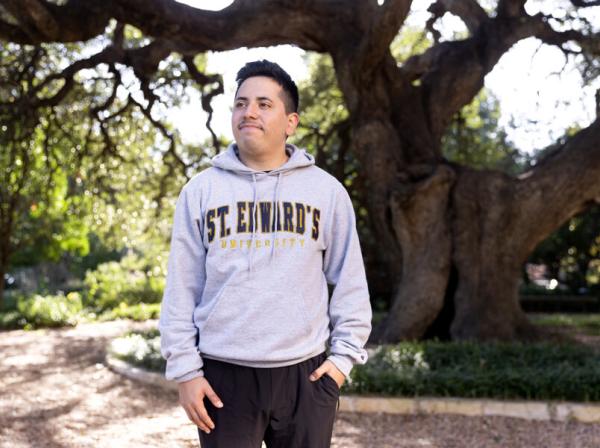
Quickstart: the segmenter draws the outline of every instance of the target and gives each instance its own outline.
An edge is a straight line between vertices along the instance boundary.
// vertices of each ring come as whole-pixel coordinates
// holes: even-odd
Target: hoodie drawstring
[[[248,255],[248,271],[254,272],[254,247],[257,223],[256,214],[257,191],[256,174],[252,172],[253,182],[253,206],[251,211],[252,215],[251,219],[253,224],[251,239],[251,246]],[[279,200],[280,194],[279,196],[282,174],[280,171],[277,175],[277,179],[274,194],[274,204],[273,208],[275,227],[274,236],[271,241],[271,247],[269,261],[271,263],[275,255],[274,247],[278,236],[278,228],[280,225]]]
[[[277,176],[277,180],[275,188],[275,200],[273,209],[275,214],[275,228],[274,237],[271,243],[270,260],[270,264],[274,257],[274,250],[275,242],[277,239],[279,223],[279,190],[281,175],[280,171]]]
[[[253,270],[253,263],[254,245],[256,230],[256,207],[257,193],[256,174],[252,172],[253,182],[253,199],[251,213],[252,231],[251,242],[251,246],[248,255],[248,269],[251,273]]]

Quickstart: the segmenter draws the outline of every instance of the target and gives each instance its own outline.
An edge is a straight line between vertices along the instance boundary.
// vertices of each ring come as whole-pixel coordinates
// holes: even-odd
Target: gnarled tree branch
[[[429,6],[428,11],[432,13],[432,17],[427,22],[426,27],[433,35],[436,42],[439,40],[439,33],[433,27],[433,23],[443,16],[447,12],[457,16],[464,22],[471,34],[475,33],[481,24],[490,19],[484,9],[474,0],[439,0]]]
[[[600,197],[600,120],[598,119],[589,126],[568,139],[565,143],[537,163],[533,169],[521,175],[517,185],[516,199],[521,201],[521,210],[529,216],[538,216],[535,221],[522,216],[519,226],[519,235],[514,236],[518,239],[516,247],[520,247],[524,258],[535,248],[535,246],[570,217],[586,209],[592,202],[596,202]]]

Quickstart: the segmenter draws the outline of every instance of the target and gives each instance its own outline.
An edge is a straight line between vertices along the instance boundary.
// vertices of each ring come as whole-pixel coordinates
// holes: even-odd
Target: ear
[[[287,115],[287,119],[286,134],[288,137],[294,134],[297,127],[299,123],[299,117],[298,113],[294,112]]]

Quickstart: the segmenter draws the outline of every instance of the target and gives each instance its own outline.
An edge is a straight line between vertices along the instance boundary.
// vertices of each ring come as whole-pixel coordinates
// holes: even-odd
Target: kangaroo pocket
[[[306,316],[305,303],[301,293],[293,290],[281,291],[258,290],[240,286],[225,286],[222,292],[200,331],[200,352],[239,361],[284,361],[298,356],[304,346],[309,344],[308,337],[310,330]]]

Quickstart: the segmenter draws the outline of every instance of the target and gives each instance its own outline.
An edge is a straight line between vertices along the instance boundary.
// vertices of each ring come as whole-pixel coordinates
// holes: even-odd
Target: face
[[[235,140],[241,151],[264,157],[271,155],[277,155],[284,151],[286,138],[294,133],[298,123],[298,113],[286,113],[283,99],[284,92],[281,86],[274,80],[268,77],[257,76],[246,79],[239,87],[234,102],[232,116],[232,129]]]

